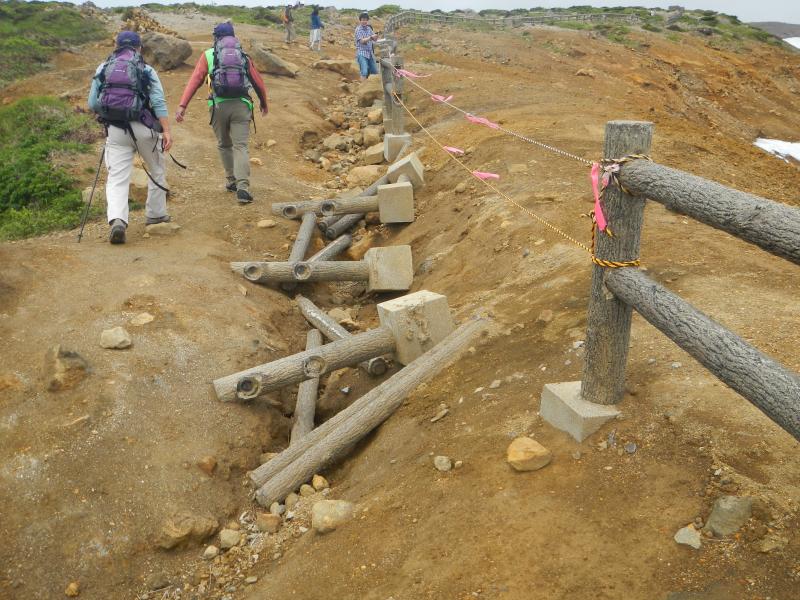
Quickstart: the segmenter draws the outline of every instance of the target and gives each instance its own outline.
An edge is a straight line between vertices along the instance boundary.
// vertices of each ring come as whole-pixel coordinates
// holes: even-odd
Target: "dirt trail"
[[[273,550],[204,595],[196,591],[210,571],[199,547],[167,552],[155,549],[151,539],[171,512],[210,513],[223,525],[251,507],[243,475],[258,464],[260,453],[284,448],[293,391],[248,406],[222,405],[212,396],[211,379],[301,349],[307,327],[287,295],[247,284],[227,268],[230,260],[284,257],[297,224],[280,219],[271,230],[255,227],[273,202],[323,194],[329,174],[302,158],[299,136],[304,129],[334,130],[322,117],[341,93],[337,74],[306,68],[315,57],[301,46],[281,50],[279,31],[240,26],[239,37],[266,40],[282,56],[303,67],[297,79],[267,77],[272,109],[254,136],[253,206],[239,207],[225,191],[203,100],[193,101],[186,125],[175,125],[175,156],[191,165],[189,171],[170,169],[171,213],[182,229],[173,236],[144,238],[141,211],[133,220],[127,245],[110,247],[103,222],[90,224],[80,246],[71,232],[0,245],[0,354],[6,358],[0,370],[0,534],[0,598],[60,598],[69,581],[81,581],[81,598],[131,598],[167,584],[149,597],[180,597],[417,599],[422,598],[665,598],[670,591],[716,588],[721,597],[791,599],[800,582],[797,506],[800,489],[797,443],[638,317],[634,319],[624,417],[581,445],[543,424],[536,413],[543,383],[579,379],[589,274],[588,256],[470,181],[462,194],[453,190],[465,177],[418,132],[414,142],[424,150],[427,185],[417,196],[419,219],[407,228],[380,228],[379,243],[411,243],[417,272],[414,287],[444,293],[459,320],[481,307],[491,311],[503,332],[421,389],[343,465],[327,474],[334,496],[358,503],[359,519],[330,535],[308,533],[303,506]],[[618,118],[655,121],[654,159],[763,196],[799,205],[800,170],[752,147],[755,134],[789,140],[800,126],[796,55],[761,47],[740,53],[717,51],[692,38],[680,46],[647,34],[648,47],[635,51],[583,33],[536,28],[528,35],[401,31],[408,68],[433,74],[422,83],[455,97],[458,105],[591,159],[599,155],[605,121]],[[796,267],[650,203],[647,210],[642,258],[650,274],[790,368],[799,371],[800,278]],[[414,91],[407,102],[437,138],[468,149],[469,167],[499,173],[503,191],[579,239],[588,239],[588,177],[584,166],[471,125]],[[759,497],[758,514],[738,538],[707,542],[699,552],[674,544],[674,532],[698,516],[706,518],[714,499],[725,492]],[[44,354],[55,343],[84,355],[93,371],[74,391],[47,392],[41,373]],[[553,464],[534,474],[511,473],[503,455],[510,438],[528,432],[554,452]],[[71,71],[53,74],[49,89],[67,89],[88,79],[107,47],[62,59]],[[350,370],[326,394],[327,402],[344,406],[373,383]],[[195,43],[194,63],[212,21],[172,17],[164,23]],[[135,343],[128,351],[100,349],[100,331],[116,324],[128,327]],[[161,74],[172,109],[192,67]],[[354,314],[365,328],[375,321],[374,299],[353,297]],[[444,475],[432,468],[430,453],[447,454],[465,465]],[[781,548],[763,555],[754,548],[766,535],[786,539]],[[16,96],[43,92],[41,80],[20,83],[10,92]],[[320,285],[308,293],[328,308],[335,289]],[[130,318],[146,310],[156,318],[140,328],[128,324]],[[207,455],[219,463],[211,478],[196,466]],[[446,419],[430,423],[441,402],[451,409]],[[617,448],[597,448],[613,429]],[[616,452],[626,441],[638,444],[634,455]],[[261,579],[250,589],[240,579],[252,573]],[[330,54],[350,58],[351,49],[337,46]],[[334,391],[351,383],[350,397]]]

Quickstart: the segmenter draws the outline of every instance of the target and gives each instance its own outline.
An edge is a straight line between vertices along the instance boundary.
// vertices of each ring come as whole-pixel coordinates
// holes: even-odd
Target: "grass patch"
[[[63,158],[90,151],[92,142],[99,136],[98,129],[88,115],[77,112],[66,103],[50,97],[30,97],[0,108],[0,240],[15,239],[76,226],[80,221],[83,205],[76,177],[66,169],[53,161],[56,156],[60,163],[69,163]]]
[[[71,4],[52,2],[28,2],[17,0],[5,0],[0,3],[0,89],[17,79],[31,75],[45,68],[52,55],[62,48],[84,43],[104,37],[107,33],[102,23],[95,19],[82,14]]]

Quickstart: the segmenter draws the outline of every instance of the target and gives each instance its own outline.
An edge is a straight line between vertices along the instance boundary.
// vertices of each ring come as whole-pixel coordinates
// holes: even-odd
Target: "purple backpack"
[[[216,40],[213,49],[213,63],[210,74],[211,80],[211,85],[214,95],[221,98],[238,98],[248,96],[249,88],[247,55],[243,51],[237,38],[233,36],[226,36]]]
[[[144,61],[139,53],[130,48],[125,47],[117,50],[109,57],[98,76],[100,84],[99,93],[99,103],[100,107],[98,113],[101,119],[110,122],[129,122],[140,121],[149,113],[146,109],[147,104],[145,66]]]

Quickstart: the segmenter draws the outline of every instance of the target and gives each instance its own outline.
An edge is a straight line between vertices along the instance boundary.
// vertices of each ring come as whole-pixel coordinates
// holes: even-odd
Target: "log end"
[[[255,263],[246,263],[242,269],[243,276],[250,281],[257,282],[260,280],[263,274],[263,270],[259,264]]]

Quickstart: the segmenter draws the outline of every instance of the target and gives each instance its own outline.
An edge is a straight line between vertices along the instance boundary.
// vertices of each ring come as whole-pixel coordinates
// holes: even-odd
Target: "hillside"
[[[779,38],[800,37],[800,25],[778,22],[754,22],[748,24],[754,27],[761,29]]]
[[[296,388],[245,405],[217,401],[211,380],[304,349],[307,327],[290,294],[250,283],[229,269],[230,260],[285,260],[299,224],[270,215],[271,202],[328,197],[351,188],[346,179],[364,152],[327,151],[316,142],[333,133],[364,134],[368,109],[357,105],[358,84],[311,65],[319,58],[302,44],[285,47],[278,27],[235,23],[248,48],[261,43],[300,68],[297,78],[265,76],[272,106],[251,140],[253,206],[238,207],[226,192],[204,100],[198,92],[183,125],[174,124],[174,155],[190,169],[169,168],[170,212],[181,228],[171,236],[145,235],[142,210],[133,213],[127,245],[111,247],[103,219],[91,221],[80,245],[71,231],[0,244],[0,401],[0,536],[0,597],[19,600],[60,598],[74,581],[82,599],[369,599],[761,599],[789,600],[800,584],[800,468],[797,442],[639,317],[634,315],[623,416],[580,444],[543,422],[537,413],[543,384],[580,379],[591,264],[586,253],[467,176],[408,117],[406,121],[426,169],[426,186],[415,195],[417,219],[407,227],[364,223],[358,230],[355,257],[369,246],[411,245],[415,270],[413,289],[444,293],[459,323],[480,311],[494,319],[497,331],[409,398],[393,416],[326,475],[330,497],[355,502],[358,517],[328,535],[310,531],[309,508],[322,494],[301,499],[277,534],[257,535],[249,529],[257,512],[245,475],[268,453],[286,448]],[[428,76],[417,82],[477,115],[581,157],[600,159],[605,122],[616,118],[654,122],[653,160],[783,203],[800,206],[798,168],[752,146],[756,136],[795,141],[800,127],[799,65],[790,50],[752,38],[674,31],[567,29],[539,25],[501,30],[453,27],[401,28],[397,34],[406,69]],[[800,283],[796,266],[649,202],[640,256],[648,274],[795,372],[800,371]],[[495,173],[501,191],[579,241],[588,243],[591,196],[586,165],[468,121],[407,83],[405,103],[428,132],[444,143],[465,149],[468,168]],[[24,78],[3,90],[9,101],[84,86],[111,48],[103,42],[56,55],[47,77]],[[754,497],[753,516],[736,536],[705,540],[699,551],[674,543],[674,533],[692,521],[706,520],[716,499],[725,494]],[[193,56],[177,70],[160,73],[172,110],[217,18],[190,8],[151,15],[192,43]],[[202,556],[216,535],[165,551],[156,543],[173,515],[248,532],[240,545],[209,561]],[[358,286],[319,283],[301,290],[323,308],[348,308],[357,332],[377,325],[376,298]],[[318,417],[326,420],[377,384],[358,369],[345,369],[324,379]],[[509,441],[526,433],[551,450],[554,461],[539,472],[515,473],[504,460]],[[55,344],[87,361],[87,376],[70,389],[51,391],[46,355]],[[351,18],[327,12],[323,56],[352,60]],[[125,351],[100,348],[100,331],[120,324],[132,334],[133,346]],[[431,462],[436,454],[462,462],[460,468],[440,473]],[[96,155],[74,159],[89,186]],[[68,99],[82,105],[83,88]],[[143,312],[153,321],[134,325]]]

